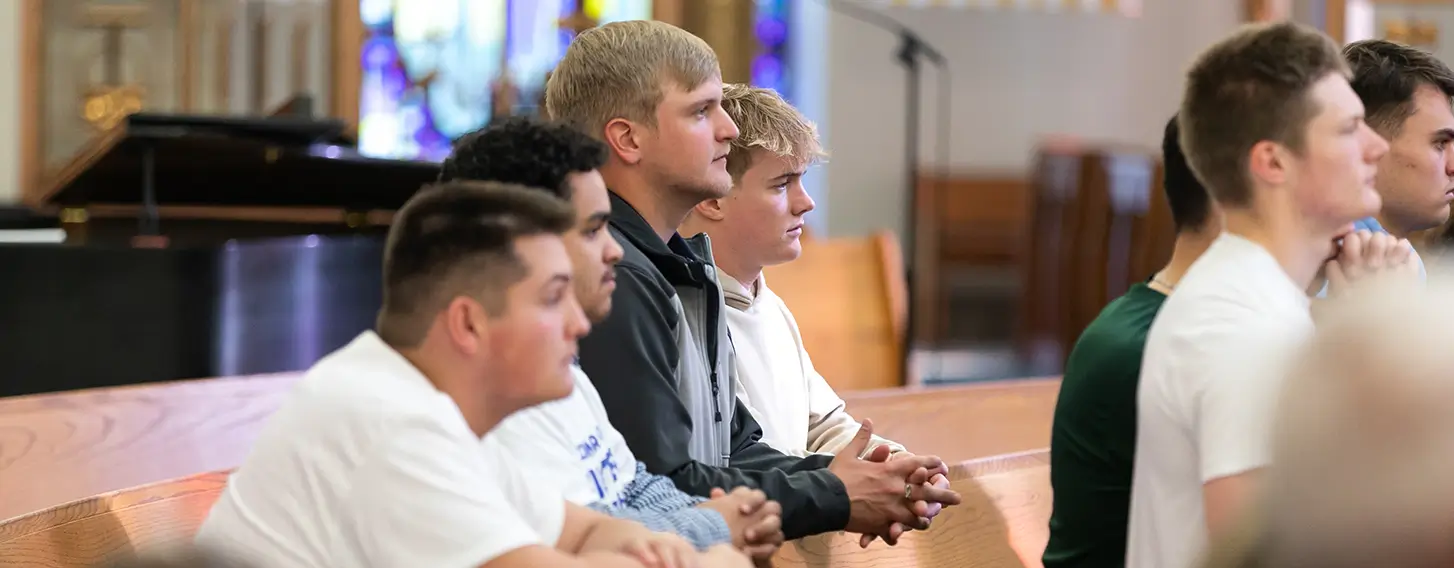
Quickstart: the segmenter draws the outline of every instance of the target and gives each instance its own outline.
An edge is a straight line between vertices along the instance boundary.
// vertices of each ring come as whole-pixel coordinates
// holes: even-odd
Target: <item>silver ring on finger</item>
[[[905,487],[904,496],[905,500],[912,500],[912,496],[913,484],[906,484]]]

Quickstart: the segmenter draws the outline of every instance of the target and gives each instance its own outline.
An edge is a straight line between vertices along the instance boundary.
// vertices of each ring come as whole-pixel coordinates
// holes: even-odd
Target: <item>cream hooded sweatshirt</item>
[[[803,345],[798,325],[784,302],[770,290],[760,275],[752,291],[723,272],[719,273],[727,310],[729,332],[736,355],[739,397],[763,429],[763,442],[789,455],[802,456],[812,453],[835,453],[850,442],[859,429],[859,423],[846,412],[845,403],[815,369]],[[905,447],[874,435],[869,448],[887,444],[895,452],[904,451]]]

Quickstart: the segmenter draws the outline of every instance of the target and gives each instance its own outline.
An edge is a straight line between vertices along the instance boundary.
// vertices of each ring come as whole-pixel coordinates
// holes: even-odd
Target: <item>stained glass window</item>
[[[364,0],[360,0],[360,14],[368,35],[362,50],[362,83],[360,91],[359,148],[366,156],[437,161],[448,155],[452,139],[485,125],[491,117],[495,87],[504,72],[519,91],[515,106],[532,113],[548,71],[556,64],[574,32],[559,29],[561,20],[575,13],[580,1],[587,16],[598,22],[651,18],[651,0]]]
[[[791,100],[790,80],[791,76],[788,72],[788,45],[790,26],[789,14],[790,9],[788,0],[757,0],[755,8],[754,34],[760,47],[751,65],[751,83],[755,86],[775,89],[785,98]]]

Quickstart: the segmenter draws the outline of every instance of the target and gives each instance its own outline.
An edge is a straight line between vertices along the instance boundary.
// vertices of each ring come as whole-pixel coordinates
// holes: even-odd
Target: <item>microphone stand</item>
[[[905,25],[883,14],[855,4],[852,0],[840,1],[823,0],[824,6],[857,20],[894,33],[900,38],[895,60],[905,69],[905,190],[908,200],[906,213],[905,249],[906,281],[909,298],[904,336],[902,340],[900,368],[902,377],[907,381],[910,375],[916,323],[914,293],[916,280],[919,274],[916,266],[918,210],[918,186],[920,166],[920,131],[921,121],[920,96],[922,89],[921,58],[929,60],[940,71],[939,132],[939,169],[947,167],[949,106],[949,73],[947,61],[942,54]]]

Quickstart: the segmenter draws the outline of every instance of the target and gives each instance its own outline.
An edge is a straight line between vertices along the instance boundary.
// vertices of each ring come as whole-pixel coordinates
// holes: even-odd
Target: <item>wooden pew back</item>
[[[263,422],[277,409],[300,374],[275,375],[196,380],[4,398],[0,402],[0,520],[100,494],[209,471],[228,470],[239,466],[253,445]]]
[[[0,523],[0,547],[5,565],[57,568],[92,568],[106,565],[144,553],[189,545],[226,483],[228,472],[213,472],[127,489],[74,501]]]
[[[907,533],[894,548],[876,540],[867,550],[858,548],[858,534],[837,533],[806,538],[785,545],[774,559],[775,567],[849,568],[853,567],[898,568],[950,566],[968,568],[1016,568],[1041,566],[1040,557],[1048,540],[1048,522],[1051,510],[1048,451],[1039,451],[977,460],[956,465],[951,472],[951,486],[963,496],[964,504],[947,509],[938,516],[928,531]]]
[[[884,231],[865,238],[818,238],[802,241],[803,254],[795,261],[764,269],[765,281],[792,311],[801,331],[803,343],[812,358],[814,367],[840,392],[904,385],[901,368],[907,309],[902,252],[892,233]]]
[[[1024,451],[1049,446],[1051,424],[1060,383],[1060,379],[1019,379],[976,384],[851,392],[843,395],[849,413],[860,420],[872,419],[877,434],[900,443],[914,453],[938,456],[950,463]]]

